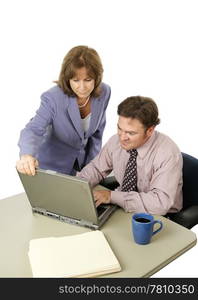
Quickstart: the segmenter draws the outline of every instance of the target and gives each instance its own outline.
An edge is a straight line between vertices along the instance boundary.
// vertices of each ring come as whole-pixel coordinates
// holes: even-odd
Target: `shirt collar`
[[[155,141],[157,137],[157,131],[154,131],[151,136],[143,145],[138,148],[137,149],[138,154],[141,158],[145,158],[144,157],[148,152],[152,146]]]

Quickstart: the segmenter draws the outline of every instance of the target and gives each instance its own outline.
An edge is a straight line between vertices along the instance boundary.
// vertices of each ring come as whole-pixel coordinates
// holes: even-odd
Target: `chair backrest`
[[[198,205],[198,159],[185,153],[182,153],[183,159],[183,209],[193,205]]]

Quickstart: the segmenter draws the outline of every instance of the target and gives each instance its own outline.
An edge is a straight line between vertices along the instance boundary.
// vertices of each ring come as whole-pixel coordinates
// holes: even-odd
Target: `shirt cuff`
[[[114,204],[118,205],[123,208],[125,209],[125,205],[124,202],[125,202],[123,198],[123,192],[115,191],[111,191],[111,203]]]

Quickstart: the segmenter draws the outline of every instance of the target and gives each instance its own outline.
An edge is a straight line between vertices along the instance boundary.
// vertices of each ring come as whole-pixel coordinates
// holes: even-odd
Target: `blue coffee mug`
[[[163,227],[163,225],[161,221],[159,220],[155,220],[153,216],[151,214],[143,213],[137,213],[132,216],[132,230],[134,239],[137,244],[145,245],[146,244],[150,243],[152,236],[159,232]],[[160,226],[160,227],[154,231],[154,225],[158,223]]]

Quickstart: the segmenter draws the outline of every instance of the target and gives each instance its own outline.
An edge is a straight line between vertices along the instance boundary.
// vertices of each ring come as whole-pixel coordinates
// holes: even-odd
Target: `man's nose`
[[[120,137],[122,141],[123,139],[123,141],[128,139],[128,138],[127,134],[123,131],[124,132],[120,132]]]

